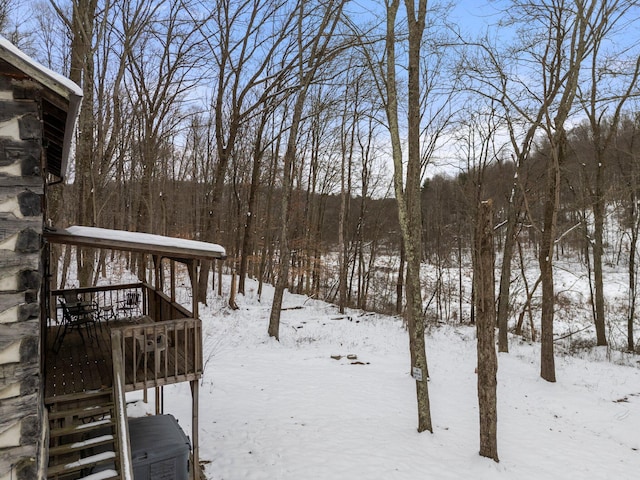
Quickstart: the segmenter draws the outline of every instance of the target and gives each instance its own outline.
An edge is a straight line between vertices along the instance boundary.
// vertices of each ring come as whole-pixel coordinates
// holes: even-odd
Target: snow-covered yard
[[[512,337],[510,354],[499,354],[498,389],[498,443],[500,464],[479,456],[475,331],[471,326],[443,326],[432,329],[426,343],[431,377],[429,384],[434,433],[418,433],[414,382],[410,375],[407,335],[400,319],[351,311],[347,317],[340,316],[334,306],[295,295],[286,295],[279,343],[266,335],[270,303],[270,289],[259,303],[253,291],[238,299],[239,311],[226,309],[224,299],[214,297],[201,312],[205,333],[205,371],[200,390],[200,427],[201,459],[206,461],[209,480],[270,479],[497,479],[635,479],[640,477],[640,363],[636,357],[626,357],[627,367],[595,358],[607,356],[596,351],[586,359],[560,355],[556,360],[558,382],[552,385],[539,378],[539,344],[528,344]],[[186,432],[190,432],[190,392],[187,383],[165,388],[165,411],[178,417]]]

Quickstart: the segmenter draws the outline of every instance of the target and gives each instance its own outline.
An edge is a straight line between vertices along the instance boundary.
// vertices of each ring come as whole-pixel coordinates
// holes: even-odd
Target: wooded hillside
[[[50,201],[49,216],[54,225],[82,224],[195,238],[224,244],[230,257],[224,268],[238,273],[238,292],[243,292],[247,275],[273,284],[285,271],[290,289],[348,305],[387,311],[403,310],[404,256],[392,181],[391,149],[396,128],[401,149],[406,147],[408,119],[403,117],[395,127],[389,123],[389,86],[393,81],[401,104],[409,97],[408,73],[388,67],[389,41],[398,47],[393,67],[408,60],[406,12],[388,25],[391,2],[364,12],[359,4],[343,1],[228,2],[150,2],[81,0],[44,3],[10,0],[0,4],[0,30],[27,52],[81,84],[85,94],[73,167]],[[470,261],[471,237],[480,200],[493,199],[498,257],[516,260],[519,247],[539,255],[545,311],[553,312],[552,258],[576,254],[593,271],[593,300],[599,344],[607,343],[603,335],[602,262],[615,262],[628,266],[630,307],[629,348],[634,349],[636,245],[640,218],[637,210],[639,106],[638,7],[634,1],[534,2],[515,0],[491,6],[473,21],[484,26],[473,32],[456,20],[461,12],[431,1],[420,38],[419,117],[418,168],[409,179],[422,184],[422,260],[437,266],[456,266]],[[512,274],[506,261],[501,266],[498,321],[503,332]],[[80,280],[89,284],[104,261],[89,251],[80,256]],[[34,15],[27,21],[20,21],[15,6],[27,4]],[[205,267],[200,288],[208,286]]]

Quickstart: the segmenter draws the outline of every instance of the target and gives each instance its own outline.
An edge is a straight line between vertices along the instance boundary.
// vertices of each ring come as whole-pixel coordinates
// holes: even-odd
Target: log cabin
[[[82,92],[74,83],[38,64],[0,36],[0,480],[41,479],[97,479],[182,478],[174,458],[160,459],[145,474],[135,470],[126,409],[126,392],[154,390],[156,414],[164,413],[164,386],[189,381],[192,396],[188,478],[202,479],[199,463],[198,424],[199,395],[198,382],[202,374],[202,326],[198,314],[197,289],[193,288],[190,309],[176,301],[176,265],[183,267],[193,286],[201,260],[225,259],[225,250],[219,245],[146,234],[85,227],[56,228],[44,226],[47,215],[47,186],[64,179]],[[140,282],[58,290],[49,275],[53,244],[144,254],[153,260],[152,283]]]

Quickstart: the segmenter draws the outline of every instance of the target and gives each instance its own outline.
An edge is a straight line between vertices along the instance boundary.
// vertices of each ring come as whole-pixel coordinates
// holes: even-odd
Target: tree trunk
[[[421,251],[421,211],[420,182],[422,175],[420,140],[420,102],[421,96],[420,69],[422,38],[425,29],[426,7],[426,0],[420,0],[417,13],[413,0],[405,0],[409,28],[408,49],[408,95],[407,99],[408,113],[408,134],[407,138],[408,150],[406,178],[403,171],[403,159],[398,118],[398,98],[397,94],[395,44],[396,40],[395,23],[400,0],[395,0],[387,3],[386,34],[387,61],[386,70],[387,117],[391,139],[394,169],[394,187],[407,264],[406,283],[406,292],[407,306],[406,313],[413,374],[416,381],[416,390],[418,409],[418,431],[433,430],[431,419],[427,379],[428,374],[424,335],[425,331],[420,278]]]
[[[303,107],[307,91],[305,88],[298,96],[294,110],[288,142],[284,158],[281,203],[280,248],[280,259],[272,306],[270,313],[268,329],[268,335],[279,341],[279,333],[280,317],[284,293],[287,286],[291,251],[289,243],[289,225],[290,215],[289,206],[293,181],[293,167],[295,159],[298,131],[302,117]]]
[[[636,262],[638,235],[640,224],[640,220],[638,217],[637,198],[634,187],[630,186],[631,189],[630,214],[631,233],[628,270],[629,294],[629,308],[627,322],[627,332],[628,352],[635,352],[634,331],[634,325],[636,305],[637,290],[636,281]]]
[[[236,298],[236,288],[237,278],[235,266],[231,270],[231,279],[230,294],[228,303],[230,308],[233,310],[237,310],[238,308],[235,298]]]
[[[198,273],[198,278],[195,286],[197,294],[197,298],[199,298],[201,303],[207,304],[207,292],[208,286],[209,276],[212,266],[211,262],[204,259],[201,263],[201,267]]]
[[[543,228],[539,254],[539,261],[542,290],[541,335],[541,377],[550,382],[556,382],[555,369],[553,328],[555,300],[553,270],[553,258],[557,220],[557,214],[559,206],[560,182],[560,159],[563,158],[566,138],[561,130],[556,136],[556,142],[555,149],[552,153],[547,170],[547,193],[544,205],[544,211]]]
[[[271,161],[269,167],[269,175],[267,188],[266,209],[265,223],[266,227],[265,237],[262,245],[259,268],[258,279],[258,284],[257,295],[261,300],[263,284],[267,279],[267,271],[269,267],[267,263],[267,258],[270,261],[273,256],[272,248],[273,240],[272,229],[270,228],[272,217],[272,205],[277,165],[276,163],[279,156],[279,150],[277,149],[271,156]]]
[[[400,251],[400,261],[398,269],[398,273],[396,285],[396,314],[400,315],[403,311],[404,289],[405,261],[404,241],[401,240]]]
[[[289,268],[291,257],[291,249],[289,243],[289,227],[290,213],[289,208],[291,193],[293,186],[293,170],[297,147],[298,130],[302,119],[303,108],[309,83],[307,87],[300,92],[296,100],[286,151],[284,157],[281,203],[280,248],[280,259],[277,278],[269,321],[268,330],[268,335],[279,341],[279,333],[280,317],[284,293],[288,283]]]
[[[338,254],[339,272],[339,298],[338,305],[340,314],[344,314],[347,300],[347,273],[348,251],[345,236],[345,228],[347,213],[347,195],[345,183],[345,167],[347,154],[344,147],[344,139],[342,139],[343,144],[342,153],[340,204],[338,232],[339,256]]]
[[[517,186],[516,187],[517,176],[512,187],[510,202],[507,207],[507,228],[505,236],[499,290],[497,317],[498,335],[498,350],[501,352],[508,352],[508,317],[510,301],[511,266],[516,238],[517,224],[516,226],[518,216],[516,204]]]
[[[326,61],[326,56],[330,41],[342,15],[343,1],[328,1],[325,6],[324,15],[314,37],[309,42],[312,57],[303,68],[303,52],[299,51],[300,59],[300,66],[299,89],[296,98],[289,130],[289,136],[284,157],[281,208],[280,266],[270,315],[268,331],[269,336],[279,339],[279,325],[283,296],[288,280],[288,275],[291,252],[288,238],[289,234],[288,223],[290,219],[289,203],[294,180],[293,176],[294,164],[296,159],[299,128],[303,119],[303,109],[311,83],[315,80],[317,71]],[[305,14],[304,9],[304,2],[300,3],[299,32],[301,31]],[[299,37],[299,46],[302,43]]]
[[[597,346],[607,346],[605,323],[603,272],[603,237],[605,208],[603,194],[603,174],[604,166],[602,163],[601,166],[597,167],[595,201],[593,205],[594,223],[594,241],[593,250],[594,270],[595,292],[595,323]]]
[[[480,447],[479,454],[498,462],[497,439],[497,384],[496,375],[498,366],[496,357],[494,336],[496,317],[495,307],[494,254],[492,226],[492,201],[480,203],[476,226],[473,275],[477,290],[475,300],[476,309],[477,353],[477,381],[480,427]]]
[[[74,4],[72,15],[72,25],[71,62],[70,79],[83,87],[83,100],[78,119],[78,127],[79,133],[76,148],[76,161],[75,170],[78,200],[76,221],[80,225],[95,226],[93,196],[95,192],[92,183],[92,174],[94,118],[93,92],[94,86],[93,50],[92,43],[94,39],[95,13],[97,6],[96,0],[82,0]],[[89,286],[93,276],[94,250],[76,247],[79,286]]]
[[[253,228],[256,215],[260,174],[264,150],[262,146],[262,138],[266,121],[267,115],[264,113],[257,132],[253,150],[253,162],[247,214],[244,227],[241,251],[240,266],[238,277],[238,292],[245,295],[245,279],[247,275],[248,263],[249,256],[253,254],[253,239],[254,235]]]

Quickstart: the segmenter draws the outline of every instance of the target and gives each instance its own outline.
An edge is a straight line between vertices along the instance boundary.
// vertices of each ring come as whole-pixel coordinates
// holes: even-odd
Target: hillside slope
[[[499,355],[498,428],[499,464],[478,456],[475,329],[467,326],[444,326],[433,329],[427,339],[434,434],[416,432],[415,387],[410,375],[407,335],[399,319],[350,311],[348,316],[339,316],[334,306],[300,296],[286,295],[279,343],[266,336],[270,302],[268,297],[259,302],[249,287],[247,296],[237,299],[241,309],[231,312],[219,298],[201,312],[205,331],[205,374],[200,392],[201,459],[209,461],[207,472],[210,480],[269,479],[461,479],[582,479],[637,479],[640,470],[640,365],[632,356],[631,367],[595,359],[602,351],[586,359],[566,356],[557,357],[557,383],[551,385],[539,378],[539,346],[511,338],[511,353]],[[186,385],[177,385],[167,394],[165,411],[177,415],[187,432],[190,428],[190,393]]]

